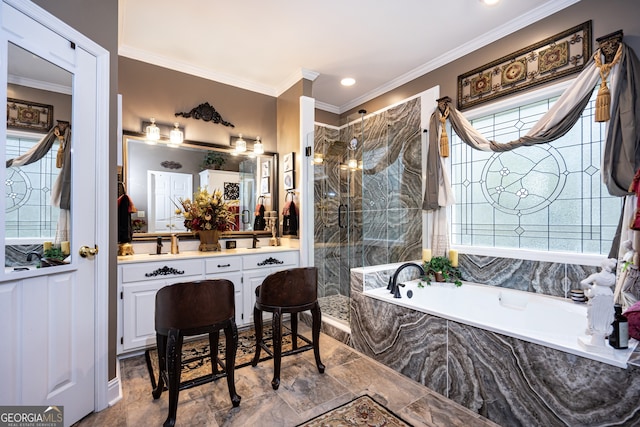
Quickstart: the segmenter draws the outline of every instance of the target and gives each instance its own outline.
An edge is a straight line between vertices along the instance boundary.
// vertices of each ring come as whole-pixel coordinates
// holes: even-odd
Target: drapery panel
[[[543,115],[527,134],[516,140],[503,143],[487,139],[471,125],[469,121],[450,103],[450,97],[441,98],[430,119],[427,164],[427,172],[423,202],[423,210],[431,211],[439,209],[453,203],[447,174],[443,164],[440,149],[440,138],[445,119],[448,118],[452,128],[461,139],[472,148],[483,151],[501,152],[512,150],[519,147],[552,142],[566,134],[577,123],[597,84],[601,82],[602,75],[595,58],[602,58],[601,49],[598,49],[592,58],[568,89],[564,92],[548,112]],[[615,196],[627,196],[630,192],[630,186],[636,171],[640,168],[640,110],[639,81],[640,63],[634,51],[621,41],[618,47],[619,53],[610,71],[610,119],[607,126],[602,164],[602,176],[609,193]],[[436,226],[434,221],[433,245],[436,238]]]

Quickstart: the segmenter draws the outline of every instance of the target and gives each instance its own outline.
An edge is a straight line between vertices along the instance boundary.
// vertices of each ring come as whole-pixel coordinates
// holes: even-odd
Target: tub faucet
[[[400,272],[404,269],[409,267],[413,267],[418,268],[420,272],[423,277],[425,273],[424,270],[418,263],[409,262],[401,265],[395,272],[393,276],[390,277],[387,289],[394,294],[394,298],[402,298],[399,289],[400,287],[404,287],[404,284],[398,284],[397,281]]]
[[[34,256],[38,259],[41,257],[40,253],[36,252],[29,252],[26,258],[27,262],[31,262],[32,261]]]

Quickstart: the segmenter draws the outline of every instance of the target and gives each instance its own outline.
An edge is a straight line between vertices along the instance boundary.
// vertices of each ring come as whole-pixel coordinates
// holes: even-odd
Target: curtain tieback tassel
[[[449,108],[448,105],[445,111],[439,119],[441,123],[441,127],[440,146],[439,144],[440,152],[440,157],[449,157],[449,148],[448,137],[446,129],[446,120],[449,114]]]
[[[598,67],[601,79],[601,85],[596,98],[595,122],[605,122],[610,120],[610,116],[611,96],[610,91],[607,85],[607,79],[613,66],[619,61],[622,53],[622,45],[620,45],[611,63],[603,64],[600,57],[600,50],[598,50],[594,56],[594,60],[597,67]]]
[[[607,122],[610,118],[610,114],[611,96],[610,91],[606,84],[606,81],[603,81],[600,88],[597,94],[596,101],[595,122]]]

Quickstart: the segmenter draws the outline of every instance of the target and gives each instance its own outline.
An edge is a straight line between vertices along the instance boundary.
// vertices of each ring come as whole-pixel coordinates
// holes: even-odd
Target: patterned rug
[[[363,395],[343,405],[333,409],[296,427],[320,427],[375,426],[393,427],[398,426],[413,426],[400,418],[388,409],[367,395]]]
[[[182,354],[182,363],[181,382],[188,381],[208,375],[212,373],[209,352],[209,341],[207,337],[183,343]],[[254,328],[239,331],[238,344],[235,362],[236,369],[249,365],[254,357],[256,341]],[[152,386],[154,389],[157,381],[158,363],[157,349],[153,347],[145,352],[145,356]],[[290,330],[283,324],[282,352],[292,350],[292,340]],[[273,351],[272,342],[272,330],[270,325],[264,325],[263,338],[268,347]],[[218,348],[218,357],[225,364],[225,336],[221,331]],[[273,358],[262,349],[260,362]],[[308,344],[298,336],[298,349]]]

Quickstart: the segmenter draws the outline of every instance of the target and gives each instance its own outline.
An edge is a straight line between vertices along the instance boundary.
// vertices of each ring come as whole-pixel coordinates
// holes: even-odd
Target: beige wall
[[[253,139],[257,136],[261,137],[266,151],[276,151],[276,98],[161,67],[124,57],[119,57],[119,70],[118,93],[122,94],[122,129],[138,132],[142,131],[142,121],[149,121],[153,116],[158,123],[171,124],[178,121],[185,129],[185,139],[229,146],[230,137],[242,133],[245,137]],[[225,121],[232,123],[235,128],[191,118],[175,117],[175,113],[187,112],[205,102],[213,106]]]
[[[373,112],[412,96],[437,85],[440,85],[440,96],[450,96],[453,100],[457,100],[457,77],[462,74],[551,36],[592,19],[592,39],[593,51],[598,47],[594,39],[621,29],[624,31],[624,40],[640,57],[640,0],[583,0],[551,16],[524,28],[489,45],[424,75],[408,83],[341,114],[341,118],[356,113],[360,108],[364,108],[369,112]],[[455,25],[451,25],[451,31],[455,33]]]
[[[53,106],[53,124],[56,125],[56,120],[67,121],[71,121],[71,96],[59,93],[36,89],[19,85],[9,84],[8,87],[7,96],[11,98],[44,104]]]
[[[312,83],[308,80],[304,79],[294,85],[278,97],[277,102],[277,121],[278,137],[279,169],[278,179],[279,197],[278,206],[282,208],[284,205],[284,200],[286,193],[284,189],[282,168],[283,156],[288,153],[295,152],[295,164],[294,168],[295,188],[297,195],[300,188],[301,165],[299,149],[300,149],[300,96],[310,96]]]

